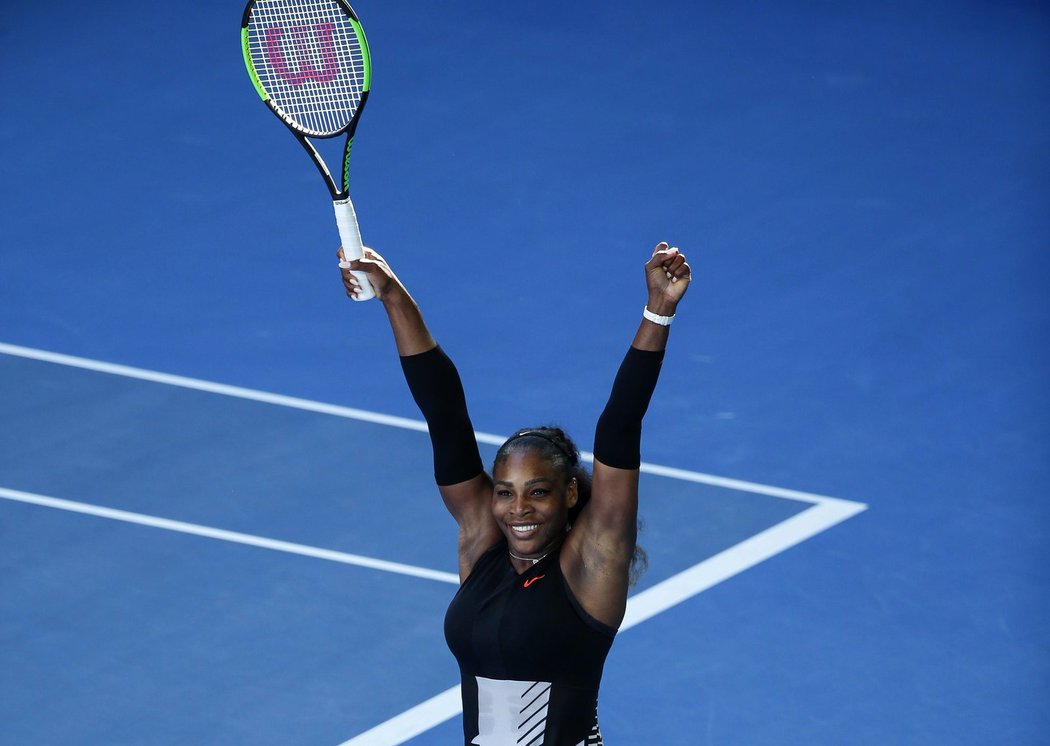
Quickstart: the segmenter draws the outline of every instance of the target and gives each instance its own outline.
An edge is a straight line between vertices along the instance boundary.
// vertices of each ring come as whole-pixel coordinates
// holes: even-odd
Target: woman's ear
[[[578,491],[578,480],[574,477],[570,479],[566,492],[567,506],[570,510],[576,505],[579,496]]]

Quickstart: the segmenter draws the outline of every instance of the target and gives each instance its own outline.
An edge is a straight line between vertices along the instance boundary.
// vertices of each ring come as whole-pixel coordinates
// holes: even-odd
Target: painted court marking
[[[740,573],[868,509],[863,503],[658,465],[643,463],[641,472],[739,491],[810,503],[810,507],[629,598],[621,633]],[[428,432],[425,422],[308,400],[2,343],[0,353],[88,370],[422,432]],[[438,571],[156,517],[0,488],[2,498],[216,539],[445,582],[459,583],[454,575]],[[343,743],[339,746],[396,746],[460,714],[461,706],[458,684]],[[505,437],[477,432],[477,441],[500,446]],[[581,453],[589,461],[593,454]]]
[[[182,533],[336,562],[458,585],[459,579],[457,574],[440,571],[353,554],[320,548],[148,515],[83,503],[0,487],[0,498],[30,504]]]

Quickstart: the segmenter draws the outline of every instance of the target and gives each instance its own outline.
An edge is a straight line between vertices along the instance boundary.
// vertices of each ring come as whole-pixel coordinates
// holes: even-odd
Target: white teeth
[[[538,523],[537,525],[519,526],[510,526],[515,531],[521,533],[529,532],[538,528]]]

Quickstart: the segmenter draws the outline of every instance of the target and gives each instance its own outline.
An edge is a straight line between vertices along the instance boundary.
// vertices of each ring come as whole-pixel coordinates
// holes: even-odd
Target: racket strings
[[[323,136],[336,134],[350,123],[360,105],[366,84],[368,59],[356,29],[339,3],[332,1],[261,0],[253,5],[248,24],[249,49],[260,83],[273,103],[289,122],[309,134]]]

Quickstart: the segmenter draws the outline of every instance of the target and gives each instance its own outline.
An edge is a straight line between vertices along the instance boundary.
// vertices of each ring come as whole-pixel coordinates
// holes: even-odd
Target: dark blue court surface
[[[356,2],[374,51],[373,94],[357,134],[351,180],[365,241],[387,256],[462,372],[486,459],[501,436],[520,426],[558,421],[585,447],[645,300],[641,264],[659,239],[682,246],[698,278],[680,309],[643,440],[642,540],[652,559],[606,667],[600,714],[607,744],[1042,744],[1050,731],[1050,551],[1050,391],[1050,11],[1038,3],[596,3]],[[381,305],[346,302],[335,265],[337,237],[326,191],[304,152],[254,94],[240,59],[238,5],[113,3],[7,8],[3,30],[5,113],[0,126],[0,744],[455,744],[455,668],[440,629],[454,587],[455,529],[431,484],[428,441],[403,383]]]

